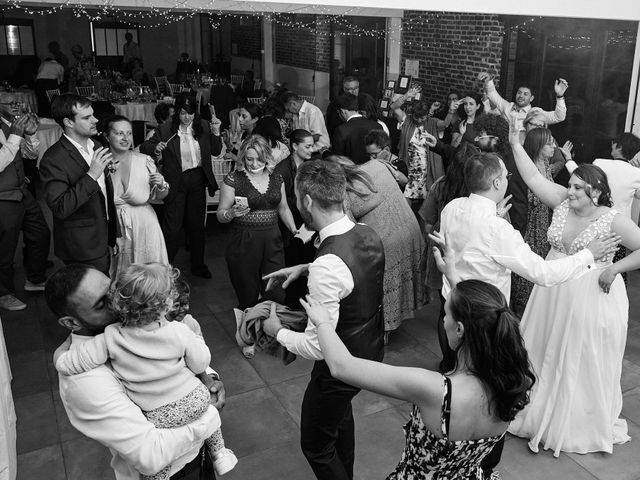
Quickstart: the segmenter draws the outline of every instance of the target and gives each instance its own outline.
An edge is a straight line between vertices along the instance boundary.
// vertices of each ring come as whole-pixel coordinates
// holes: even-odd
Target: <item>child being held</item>
[[[121,322],[106,326],[104,333],[62,354],[56,362],[56,370],[65,375],[76,375],[95,368],[110,360],[112,369],[120,379],[128,395],[141,409],[149,421],[159,428],[176,428],[187,424],[203,415],[210,405],[210,393],[195,375],[200,374],[208,367],[211,357],[210,352],[203,339],[197,321],[188,314],[185,322],[170,321],[167,317],[177,296],[176,282],[179,272],[171,267],[157,263],[132,265],[118,277],[111,295],[111,307]],[[225,447],[220,428],[205,441],[207,452],[210,456],[217,474],[222,475],[233,469],[238,462],[233,452]],[[151,476],[141,475],[143,479],[165,480],[170,478],[171,465]]]

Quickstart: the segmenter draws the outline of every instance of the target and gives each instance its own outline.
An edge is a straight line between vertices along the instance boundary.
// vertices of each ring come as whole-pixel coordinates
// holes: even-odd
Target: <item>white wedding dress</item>
[[[535,286],[524,313],[520,328],[537,380],[531,392],[531,402],[510,425],[509,432],[518,436],[528,438],[530,449],[537,453],[540,444],[558,456],[560,451],[577,453],[604,452],[612,453],[612,445],[629,441],[626,421],[620,418],[623,400],[620,382],[627,330],[629,304],[625,286],[620,275],[616,276],[607,295],[598,285],[598,279],[604,268],[611,264],[612,255],[594,265],[578,278],[554,287]],[[554,210],[552,223],[548,231],[548,238],[552,248],[546,259],[551,260],[571,255],[584,248],[597,236],[610,231],[612,219],[618,212],[612,209],[594,221],[574,239],[568,252],[561,240],[569,210],[567,200]]]

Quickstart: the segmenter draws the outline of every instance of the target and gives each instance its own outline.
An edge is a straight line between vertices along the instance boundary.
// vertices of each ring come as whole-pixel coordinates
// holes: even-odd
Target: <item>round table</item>
[[[35,135],[40,143],[38,154],[38,166],[46,150],[59,140],[63,132],[61,128],[57,123],[53,122],[49,119],[40,119],[40,123]]]
[[[31,111],[37,113],[38,109],[37,99],[34,90],[26,89],[17,89],[11,92],[4,91],[0,91],[0,103],[5,103],[18,102],[23,103],[30,107]]]
[[[154,103],[131,103],[121,104],[113,103],[116,113],[125,117],[131,121],[143,121],[152,125],[157,125],[157,122],[155,118],[154,113],[157,103],[153,102]]]

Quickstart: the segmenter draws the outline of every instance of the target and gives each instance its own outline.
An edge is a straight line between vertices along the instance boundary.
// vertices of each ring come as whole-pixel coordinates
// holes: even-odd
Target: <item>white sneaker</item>
[[[235,467],[238,462],[237,458],[233,452],[233,451],[227,448],[224,448],[215,454],[215,460],[213,465],[216,475],[223,475],[229,472]]]
[[[0,298],[0,308],[10,311],[18,311],[23,310],[27,307],[26,304],[21,301],[12,294],[6,294]]]
[[[27,279],[25,282],[24,289],[25,291],[34,292],[43,292],[45,288],[45,282],[37,283],[32,282]]]

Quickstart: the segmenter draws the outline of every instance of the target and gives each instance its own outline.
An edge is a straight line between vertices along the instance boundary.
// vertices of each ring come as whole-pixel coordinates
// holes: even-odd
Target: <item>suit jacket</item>
[[[172,127],[172,119],[170,118],[156,129],[154,135],[140,146],[140,151],[154,158],[157,144],[171,139],[162,154],[161,167],[161,172],[170,186],[170,194],[178,191],[182,177],[182,165],[180,147],[180,138]],[[202,165],[210,195],[213,195],[218,188],[213,172],[211,156],[216,156],[220,154],[222,145],[220,136],[212,135],[208,122],[200,120],[202,127],[202,133],[197,140],[200,147]]]
[[[81,262],[97,259],[108,253],[108,246],[114,246],[119,233],[113,196],[113,188],[110,176],[105,173],[105,179],[107,196],[105,209],[105,199],[98,183],[86,173],[90,168],[76,147],[63,135],[59,141],[47,150],[43,157],[39,167],[44,189],[46,202],[53,214],[54,240],[54,250],[56,255],[66,263],[77,261]]]
[[[370,160],[364,144],[364,138],[369,131],[374,130],[382,130],[381,126],[378,122],[362,117],[352,117],[349,121],[338,126],[335,130],[331,140],[332,148],[331,146],[332,153],[349,157],[355,164],[362,164]]]

